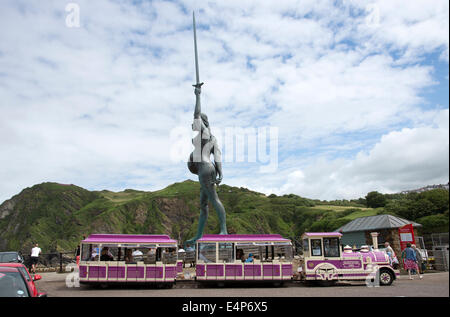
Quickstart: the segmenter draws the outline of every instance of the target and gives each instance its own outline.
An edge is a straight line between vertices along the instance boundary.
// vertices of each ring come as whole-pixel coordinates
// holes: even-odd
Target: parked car
[[[45,297],[48,295],[45,293],[39,293],[34,282],[41,279],[41,275],[35,274],[32,276],[24,265],[20,263],[0,263],[0,297]]]
[[[14,251],[9,251],[7,252],[0,252],[0,263],[24,263],[24,259],[20,252]]]

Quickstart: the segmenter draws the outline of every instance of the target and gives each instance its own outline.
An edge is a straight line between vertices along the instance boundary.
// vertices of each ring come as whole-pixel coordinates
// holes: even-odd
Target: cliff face
[[[76,231],[76,227],[81,225],[74,216],[75,212],[79,210],[85,205],[98,198],[98,195],[76,186],[72,185],[63,185],[51,183],[46,183],[24,189],[21,193],[6,201],[0,205],[0,250],[12,249],[13,250],[20,250],[27,249],[35,242],[42,243],[46,246],[56,245],[58,239],[63,236],[71,237]]]
[[[76,186],[51,183],[44,183],[25,189],[19,194],[0,205],[0,250],[21,250],[27,254],[33,243],[39,243],[44,253],[59,250],[71,251],[75,249],[83,235],[94,233],[118,233],[167,234],[181,242],[193,236],[196,231],[199,213],[200,183],[189,181],[173,184],[160,191],[150,192],[127,190],[117,193],[108,191],[92,192]],[[294,222],[296,208],[313,205],[312,201],[294,195],[290,197],[269,197],[246,189],[221,185],[218,189],[218,193],[227,211],[227,225],[230,233],[278,233],[288,236],[295,236],[297,231]],[[213,207],[209,206],[210,213],[204,233],[215,233],[219,231],[218,219]]]

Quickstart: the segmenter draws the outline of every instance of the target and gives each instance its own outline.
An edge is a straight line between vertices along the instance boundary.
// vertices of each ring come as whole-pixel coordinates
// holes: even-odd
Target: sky
[[[336,0],[219,1],[191,0],[178,1],[84,0],[2,0],[0,4],[0,203],[26,188],[44,182],[74,184],[87,189],[120,191],[128,188],[151,191],[188,179],[198,179],[186,167],[186,159],[192,149],[192,123],[195,100],[192,85],[195,81],[192,11],[196,12],[200,78],[205,84],[202,89],[202,111],[208,115],[212,130],[223,150],[223,183],[269,194],[295,194],[309,198],[326,200],[359,198],[371,191],[389,193],[449,182],[449,4],[447,0],[384,1]],[[249,154],[254,147],[244,131],[257,131],[256,158]],[[237,140],[244,140],[244,159],[238,159]]]

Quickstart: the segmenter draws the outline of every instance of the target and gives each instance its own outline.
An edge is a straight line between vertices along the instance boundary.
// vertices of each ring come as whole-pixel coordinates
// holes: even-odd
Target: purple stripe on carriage
[[[225,268],[225,273],[226,277],[234,277],[238,276],[241,277],[243,272],[242,267],[242,265],[238,264],[232,265],[234,264],[227,264]]]
[[[287,265],[282,265],[282,275],[285,276],[291,276],[293,275],[292,266],[292,265],[288,264],[290,265],[285,264]]]
[[[146,267],[146,277],[147,279],[156,278],[162,278],[163,276],[163,267],[159,267],[153,266],[155,267]]]
[[[127,269],[127,279],[134,278],[144,278],[144,267],[138,267],[128,266]]]
[[[166,235],[135,235],[113,234],[91,234],[88,238],[82,241],[84,243],[177,243],[177,241],[172,239]]]
[[[165,267],[165,278],[175,278],[176,276],[176,267]]]
[[[261,265],[249,264],[245,264],[244,267],[244,273],[245,277],[250,277],[261,276]]]
[[[341,237],[343,235],[339,232],[308,232],[303,234],[306,236],[311,237],[319,236],[317,237],[330,236],[337,236]]]
[[[201,264],[197,264],[196,269],[196,276],[201,276],[201,277],[205,276],[205,265]]]
[[[205,234],[202,238],[198,240],[198,242],[221,241],[227,242],[238,241],[252,241],[259,242],[257,241],[266,242],[266,241],[273,242],[273,241],[280,242],[290,242],[290,240],[284,238],[278,234],[231,234],[227,235],[211,234]]]
[[[100,266],[90,266],[88,275],[89,279],[94,278],[106,278],[106,267]]]
[[[87,276],[87,266],[79,266],[79,277],[82,278],[86,278]]]
[[[177,262],[177,273],[179,273],[183,272],[183,262]]]
[[[333,264],[336,268],[341,269],[358,269],[362,267],[361,260],[311,260],[307,262],[307,267],[308,269],[312,269],[318,265],[325,263]]]
[[[218,264],[220,265],[212,264],[207,264],[206,267],[206,275],[209,276],[223,276],[224,274],[224,265]]]
[[[125,278],[125,267],[119,267],[109,266],[108,269],[108,279],[121,278]]]
[[[267,277],[272,276],[279,276],[280,274],[280,265],[267,264],[263,264],[263,276]]]

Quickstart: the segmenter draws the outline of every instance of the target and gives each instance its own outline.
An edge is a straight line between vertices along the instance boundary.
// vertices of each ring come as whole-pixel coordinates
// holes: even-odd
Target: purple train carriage
[[[114,234],[93,234],[81,242],[81,257],[79,265],[79,273],[80,283],[87,284],[101,284],[106,285],[110,283],[153,283],[163,284],[170,287],[175,281],[178,272],[182,271],[182,262],[178,261],[177,252],[177,241],[172,239],[166,235],[136,235]]]
[[[362,247],[359,252],[354,252],[350,246],[341,248],[341,240],[342,234],[338,232],[327,232],[325,233],[305,233],[302,235],[303,247],[303,259],[301,267],[301,276],[303,280],[310,281],[320,281],[330,283],[343,280],[350,281],[364,281],[381,285],[391,285],[394,280],[399,276],[399,271],[393,269],[386,253],[378,250],[377,234],[372,232],[373,242],[373,252],[366,246]]]
[[[221,284],[228,281],[243,281],[247,282],[262,281],[270,281],[279,285],[287,280],[291,280],[293,276],[292,268],[293,254],[293,250],[291,241],[277,234],[254,234],[214,235],[210,234],[204,236],[197,241],[196,250],[196,280],[199,282],[217,282]]]

